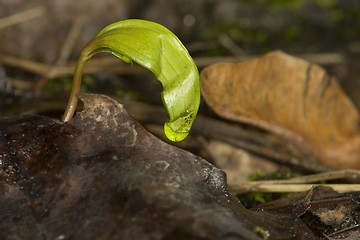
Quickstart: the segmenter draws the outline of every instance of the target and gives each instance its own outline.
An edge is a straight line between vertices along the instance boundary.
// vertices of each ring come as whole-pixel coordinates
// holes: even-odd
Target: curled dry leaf
[[[262,57],[238,64],[217,63],[201,71],[201,88],[203,97],[216,113],[225,118],[256,125],[283,136],[296,143],[301,149],[317,158],[323,164],[335,168],[360,168],[360,117],[358,111],[343,91],[334,77],[329,75],[319,66],[291,56],[279,51],[275,51]]]

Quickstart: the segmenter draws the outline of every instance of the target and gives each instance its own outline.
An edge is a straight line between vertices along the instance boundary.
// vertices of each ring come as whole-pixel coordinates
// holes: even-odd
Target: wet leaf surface
[[[216,113],[225,118],[256,125],[278,134],[294,142],[305,152],[312,155],[325,165],[335,168],[360,168],[360,116],[358,111],[338,84],[336,79],[328,74],[319,66],[288,55],[279,51],[275,51],[264,56],[242,63],[237,64],[217,63],[203,70],[201,74],[201,86],[204,99]]]
[[[80,97],[84,103],[84,110],[71,121],[65,124],[56,120],[38,116],[27,116],[0,121],[0,239],[208,239],[263,239],[259,231],[268,232],[271,239],[319,239],[301,218],[311,210],[310,218],[322,216],[322,221],[332,224],[326,214],[327,204],[318,209],[311,204],[315,201],[326,201],[331,203],[338,198],[338,194],[326,189],[318,189],[250,210],[245,209],[237,199],[227,190],[225,173],[201,158],[162,142],[149,133],[130,117],[120,104],[106,96],[85,94]],[[358,196],[346,196],[344,208],[334,208],[331,204],[330,210],[347,216],[351,213],[355,222],[358,211]],[[343,204],[338,199],[335,204]]]

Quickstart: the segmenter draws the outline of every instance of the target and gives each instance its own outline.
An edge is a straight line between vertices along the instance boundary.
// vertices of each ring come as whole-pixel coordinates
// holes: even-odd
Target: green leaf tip
[[[175,132],[169,125],[167,121],[164,125],[164,131],[167,138],[172,141],[177,142],[184,140],[187,136],[188,136],[189,132],[183,132],[185,133],[179,132]]]
[[[187,136],[189,132],[198,110],[200,102],[200,93],[199,72],[193,60],[186,49],[177,37],[170,31],[162,25],[150,21],[135,19],[130,19],[117,22],[106,27],[95,36],[84,48],[78,62],[79,68],[83,68],[85,62],[95,54],[99,52],[108,52],[127,62],[133,61],[150,70],[161,83],[163,87],[162,95],[162,100],[168,114],[168,118],[164,126],[164,130],[167,137],[173,141],[181,141]],[[67,114],[68,108],[64,115],[64,122],[68,120]],[[75,85],[76,74],[74,74],[73,89]],[[78,71],[81,77],[82,69]],[[76,94],[73,90],[71,95]]]

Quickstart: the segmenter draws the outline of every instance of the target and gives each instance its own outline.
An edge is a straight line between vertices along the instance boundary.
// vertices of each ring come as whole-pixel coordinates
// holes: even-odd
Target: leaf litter
[[[25,116],[0,121],[0,153],[1,157],[0,188],[0,239],[180,239],[264,239],[264,233],[268,233],[268,239],[320,239],[326,237],[312,230],[314,226],[303,220],[304,216],[331,224],[335,222],[323,217],[328,206],[323,204],[318,208],[312,203],[329,202],[329,210],[352,216],[353,222],[347,236],[355,233],[358,216],[359,194],[341,195],[329,189],[318,187],[300,194],[290,195],[286,198],[248,210],[227,189],[226,174],[205,160],[190,153],[167,144],[154,137],[131,118],[121,104],[107,97],[100,95],[84,94],[80,97],[84,103],[84,110],[76,115],[73,120],[65,124],[53,119],[39,116]],[[345,207],[333,208],[334,202]],[[336,224],[348,218],[342,217]]]

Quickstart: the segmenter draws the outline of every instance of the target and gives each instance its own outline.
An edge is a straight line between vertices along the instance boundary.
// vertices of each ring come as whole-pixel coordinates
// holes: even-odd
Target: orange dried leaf
[[[296,143],[301,149],[317,158],[322,163],[333,168],[360,168],[360,116],[358,111],[339,85],[335,77],[329,75],[319,66],[288,55],[280,51],[275,51],[262,57],[238,64],[218,63],[203,70],[201,74],[201,88],[203,97],[216,113],[225,118],[256,125],[283,136]]]

